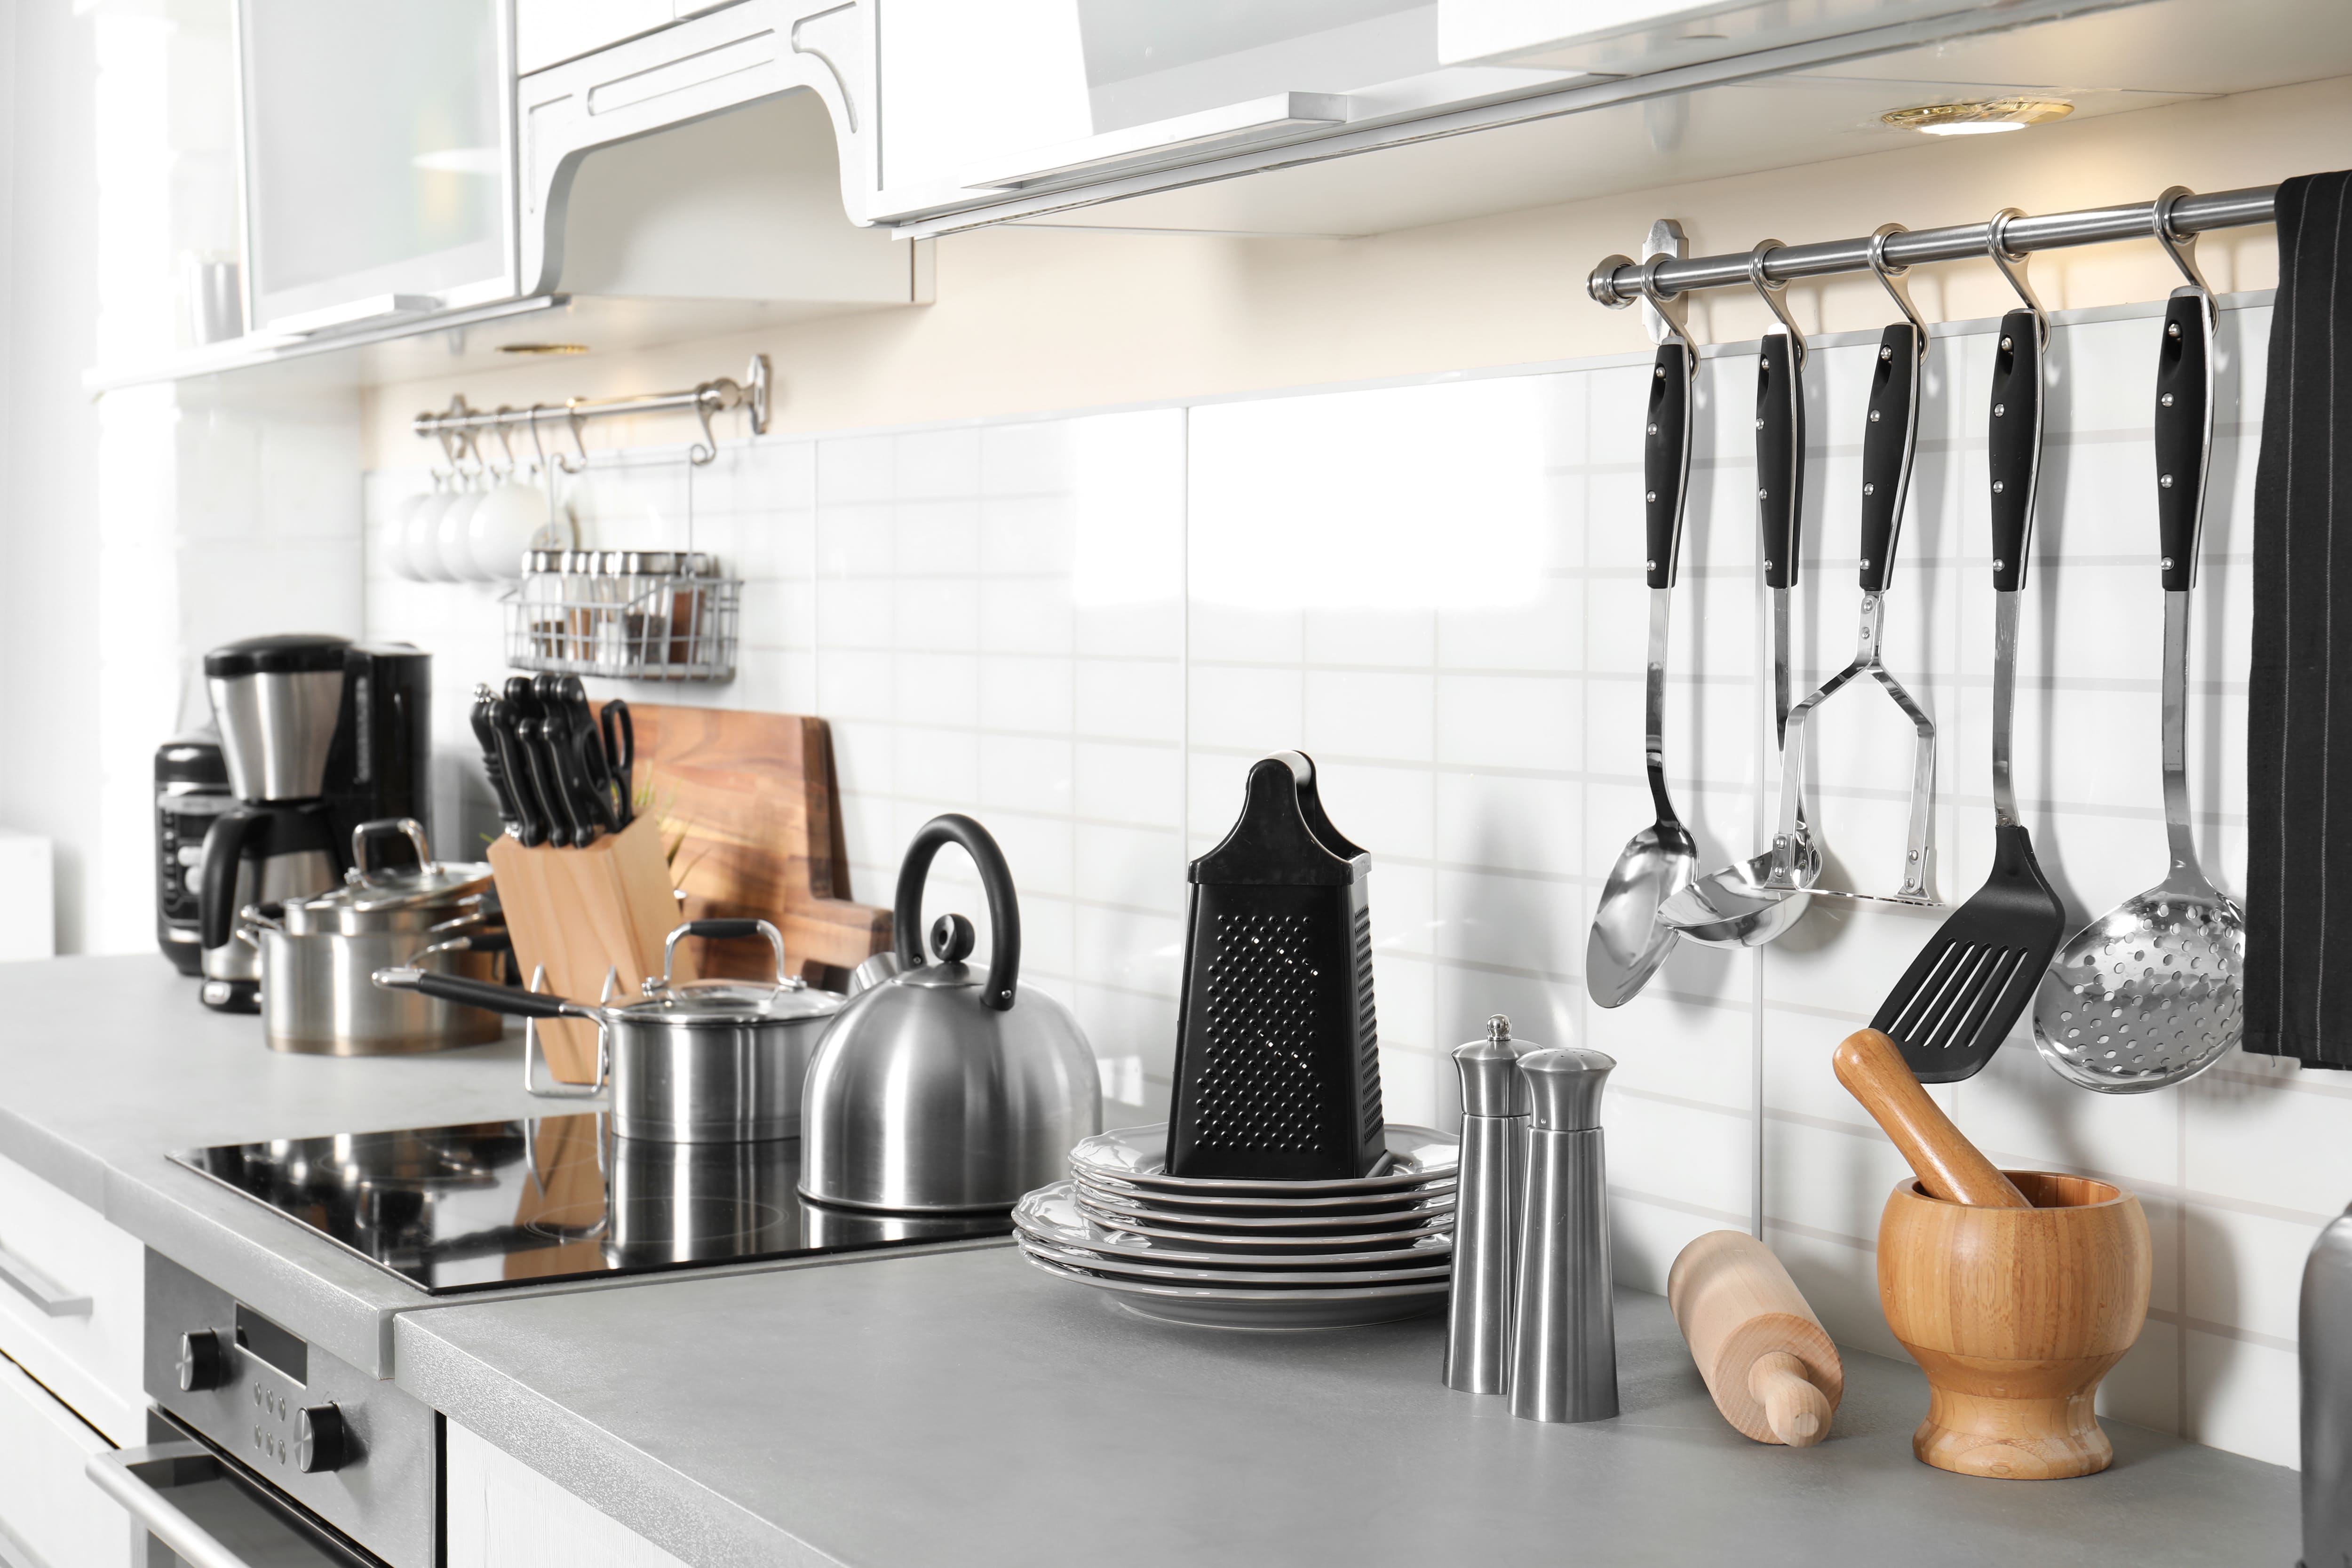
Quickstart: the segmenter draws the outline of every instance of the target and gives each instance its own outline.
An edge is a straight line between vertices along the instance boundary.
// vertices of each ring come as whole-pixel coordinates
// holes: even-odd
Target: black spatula
[[[1996,621],[1992,753],[1997,849],[1988,883],[1948,918],[1882,1005],[1871,1026],[1895,1038],[1920,1082],[1939,1083],[1966,1079],[1984,1068],[2034,996],[2042,976],[2066,933],[2066,913],[2035,862],[2027,829],[2020,820],[2011,773],[2011,735],[2019,613],[2033,510],[2042,435],[2042,357],[2047,325],[2036,310],[2018,310],[2002,319],[1993,375],[1989,436]]]

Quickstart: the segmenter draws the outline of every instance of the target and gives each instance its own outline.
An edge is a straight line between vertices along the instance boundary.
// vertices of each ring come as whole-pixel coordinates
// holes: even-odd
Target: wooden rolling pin
[[[1703,1235],[1685,1247],[1669,1271],[1670,1307],[1719,1411],[1738,1431],[1756,1441],[1806,1447],[1824,1440],[1843,1392],[1843,1366],[1839,1353],[1780,1260],[1761,1242],[1741,1231],[1719,1230]]]
[[[2031,1208],[2034,1205],[1965,1137],[1931,1099],[1903,1058],[1896,1041],[1877,1030],[1865,1028],[1848,1036],[1837,1048],[1832,1061],[1837,1078],[1884,1130],[1912,1167],[1923,1189],[1933,1197],[1967,1205],[2006,1208]]]

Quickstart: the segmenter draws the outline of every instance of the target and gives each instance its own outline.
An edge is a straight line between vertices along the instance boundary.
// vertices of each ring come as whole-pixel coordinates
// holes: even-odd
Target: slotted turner
[[[1909,1066],[1924,1084],[1967,1079],[1985,1067],[2032,999],[2043,972],[2066,933],[2065,911],[2038,867],[2016,804],[2010,765],[2018,626],[2037,480],[2042,432],[2042,363],[2048,321],[2001,242],[2009,214],[1989,225],[1990,253],[2031,308],[2010,311],[2001,321],[1993,375],[1989,437],[1996,621],[1992,731],[1992,786],[1997,819],[1993,870],[1985,885],[1946,920],[1882,1005],[1871,1026],[1896,1039]]]

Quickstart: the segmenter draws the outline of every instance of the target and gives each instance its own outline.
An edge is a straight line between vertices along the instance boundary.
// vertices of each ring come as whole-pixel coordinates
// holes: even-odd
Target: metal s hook
[[[700,424],[703,434],[703,440],[689,447],[688,458],[692,465],[704,466],[715,459],[717,446],[712,422],[714,412],[728,405],[728,391],[734,389],[731,381],[723,379],[699,384],[695,390],[694,410]]]
[[[2030,258],[2025,253],[2011,252],[2006,244],[2006,234],[2011,222],[2025,216],[2020,208],[2005,207],[1986,223],[1986,254],[2035,318],[2037,346],[2046,349],[2050,335],[2049,315],[2025,274]]]
[[[1768,238],[1758,243],[1750,251],[1748,269],[1749,281],[1785,330],[1800,369],[1806,363],[1810,348],[1804,334],[1793,320],[1786,302],[1786,282],[1769,280],[1765,272],[1766,259],[1769,252],[1784,247],[1783,243],[1775,238]]]
[[[2179,201],[2194,194],[2186,186],[2174,185],[2162,192],[2152,203],[2151,226],[2154,237],[2187,280],[2185,287],[2174,290],[2174,296],[2193,295],[2202,299],[2209,328],[2218,322],[2218,306],[2196,258],[2197,235],[2182,235],[2172,226],[2171,215]]]
[[[543,405],[534,402],[528,413],[529,429],[534,449],[538,472],[543,475],[548,471],[548,458],[540,432],[540,420]]]
[[[1885,260],[1885,253],[1888,239],[1908,231],[1904,225],[1890,223],[1874,229],[1868,242],[1867,262],[1874,274],[1916,331],[1920,360],[1924,363],[1928,353],[1928,330],[1911,298],[1906,280],[1908,267],[1892,267]]]
[[[581,399],[567,399],[566,408],[567,421],[578,455],[576,466],[559,452],[556,458],[557,464],[566,474],[576,474],[585,471],[590,463],[583,435],[586,416],[581,410]]]
[[[507,461],[507,472],[510,476],[516,471],[517,464],[509,432],[510,422],[515,412],[511,405],[502,405],[494,412],[498,422],[493,427],[501,443]]]
[[[1678,221],[1663,217],[1653,224],[1645,244],[1646,257],[1639,270],[1637,285],[1652,313],[1647,324],[1653,342],[1662,345],[1671,338],[1680,342],[1695,355],[1686,321],[1689,301],[1686,294],[1667,295],[1658,287],[1657,273],[1664,264],[1681,258],[1688,244]]]

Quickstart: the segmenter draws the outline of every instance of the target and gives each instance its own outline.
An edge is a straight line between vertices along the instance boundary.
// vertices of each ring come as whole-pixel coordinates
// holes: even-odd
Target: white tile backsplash
[[[1643,994],[1613,1012],[1588,1002],[1581,970],[1591,903],[1622,847],[1654,814],[1641,767],[1644,590],[1638,410],[1647,357],[1535,374],[1507,374],[1097,416],[730,446],[709,469],[637,459],[572,484],[586,542],[713,548],[747,578],[743,671],[730,688],[619,690],[646,700],[805,708],[833,720],[855,889],[885,900],[906,837],[935,811],[972,810],[996,831],[1024,891],[1027,977],[1076,1008],[1119,1097],[1165,1096],[1181,981],[1186,864],[1230,826],[1249,762],[1286,746],[1315,751],[1335,822],[1370,850],[1384,1092],[1397,1120],[1458,1114],[1448,1049],[1507,1011],[1524,1039],[1596,1046],[1619,1057],[1608,1118],[1620,1275],[1654,1289],[1688,1238],[1751,1213],[1760,1066],[1768,1235],[1841,1342],[1889,1352],[1871,1258],[1880,1206],[1905,1167],[1828,1069],[1831,1047],[1871,1014],[1941,913],[1822,899],[1789,938],[1759,953],[1682,946]],[[2022,1027],[1979,1078],[1935,1091],[1966,1131],[2005,1162],[2094,1173],[2138,1188],[2158,1236],[2157,1317],[2102,1395],[2105,1411],[2284,1463],[2294,1459],[2294,1281],[2310,1237],[2352,1194],[2352,1086],[2242,1056],[2179,1090],[2112,1099],[2081,1093],[2045,1069]],[[2154,313],[2057,329],[2043,489],[2021,642],[2017,774],[2042,859],[2079,920],[2157,879],[2164,866],[2155,750],[2158,634],[2147,412]],[[1990,322],[1935,339],[1913,494],[1887,613],[1886,661],[1938,724],[1934,888],[1956,902],[1979,885],[1990,856],[1990,597],[1981,437]],[[1756,583],[1747,352],[1703,362],[1693,495],[1673,614],[1666,749],[1673,797],[1711,861],[1753,853],[1774,805],[1765,596]],[[2225,888],[2242,885],[2251,491],[2267,308],[2225,310],[2212,490],[2195,647],[2192,789],[2210,867]],[[1801,692],[1850,657],[1857,610],[1858,418],[1875,340],[1821,343],[1809,366],[1811,457],[1795,622]],[[1901,874],[1912,732],[1883,693],[1857,689],[1823,707],[1810,746],[1832,886],[1890,891]],[[370,568],[368,629],[431,646],[443,662],[442,744],[462,754],[464,685],[498,673],[495,610],[482,591],[411,585]],[[930,910],[979,906],[967,869],[949,855],[935,872]],[[421,470],[370,477],[372,519],[422,485]]]

